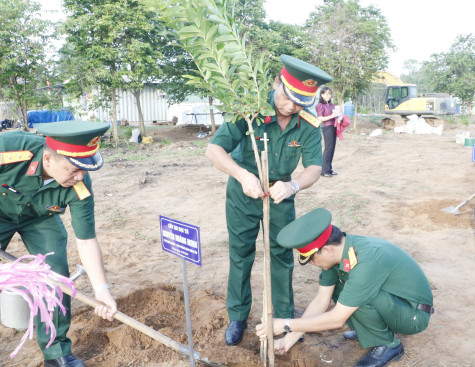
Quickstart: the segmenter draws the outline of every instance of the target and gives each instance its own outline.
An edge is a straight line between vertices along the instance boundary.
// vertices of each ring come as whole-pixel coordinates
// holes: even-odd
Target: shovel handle
[[[455,209],[456,210],[460,209],[459,208],[463,206],[475,197],[475,193],[474,193],[464,201],[459,204]]]
[[[185,346],[166,336],[125,314],[119,311],[117,311],[113,318],[139,331],[157,341],[181,353],[190,356],[190,349]],[[77,290],[74,298],[81,302],[94,308],[102,304],[94,299]],[[50,280],[50,282],[56,286],[60,287],[61,290],[72,297],[72,293],[71,289],[60,282]],[[206,359],[200,359],[200,354],[194,351],[193,356],[194,354],[195,359],[208,365],[213,366],[220,366],[220,363],[211,362]],[[9,262],[17,261],[17,258],[10,254],[0,249],[0,256]]]

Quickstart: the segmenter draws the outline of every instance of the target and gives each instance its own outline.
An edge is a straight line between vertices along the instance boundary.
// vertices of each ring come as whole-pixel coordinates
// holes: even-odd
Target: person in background
[[[283,338],[274,340],[274,348],[277,354],[282,354],[288,351],[305,332],[319,332],[343,327],[345,323],[352,329],[342,335],[347,339],[359,341],[362,348],[371,348],[356,364],[355,367],[383,367],[394,361],[400,360],[404,354],[403,345],[395,333],[410,335],[422,332],[427,328],[431,315],[434,311],[432,291],[428,279],[416,261],[407,253],[396,245],[381,238],[347,234],[331,223],[331,213],[323,208],[318,208],[304,215],[282,229],[277,238],[278,243],[285,248],[298,248],[300,265],[304,265],[308,263],[320,267],[319,286],[317,295],[310,303],[300,319],[273,319],[273,329],[275,336],[287,332]],[[261,338],[267,338],[267,326],[259,323],[256,327],[256,334]],[[336,306],[330,308],[332,299]]]
[[[118,307],[110,292],[106,277],[101,250],[95,233],[94,199],[91,179],[88,172],[100,169],[105,161],[98,150],[100,137],[110,128],[109,124],[93,122],[73,121],[44,123],[38,130],[45,137],[31,133],[16,131],[0,133],[0,248],[5,250],[15,233],[19,234],[28,252],[33,255],[51,253],[45,260],[52,270],[69,278],[69,269],[67,255],[67,232],[60,218],[69,206],[72,225],[76,239],[78,253],[93,287],[96,299],[99,303],[94,312],[99,316],[112,322]],[[52,344],[47,348],[51,332],[39,316],[35,317],[35,326],[38,344],[43,354],[45,367],[84,367],[84,363],[73,355],[71,351],[72,342],[67,336],[71,321],[71,297],[63,293],[62,304],[68,312],[64,315],[57,306],[53,312],[53,321],[57,334]]]
[[[332,90],[328,87],[325,86],[320,89],[319,103],[316,105],[317,119],[323,123],[322,132],[324,140],[324,149],[321,175],[325,177],[331,177],[338,174],[332,168],[332,162],[335,150],[337,133],[335,123],[337,116],[338,118],[339,111],[335,107],[331,100],[332,98]]]

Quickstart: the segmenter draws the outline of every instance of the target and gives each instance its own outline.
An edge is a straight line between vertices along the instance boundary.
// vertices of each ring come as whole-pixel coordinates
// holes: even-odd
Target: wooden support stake
[[[265,305],[265,316],[264,320],[267,326],[267,342],[269,367],[274,367],[274,353],[273,330],[272,305],[271,274],[270,243],[269,229],[270,215],[270,200],[269,196],[266,196],[263,201],[263,222],[264,244],[264,269],[265,273],[264,280],[265,302],[262,303]],[[263,177],[262,183],[264,194],[269,192],[268,156],[267,141],[267,133],[264,133],[264,150],[261,154],[262,169]]]

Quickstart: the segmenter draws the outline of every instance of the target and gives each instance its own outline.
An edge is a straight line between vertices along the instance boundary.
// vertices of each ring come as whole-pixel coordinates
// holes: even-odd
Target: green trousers
[[[69,278],[69,271],[66,248],[67,242],[67,233],[61,220],[57,214],[49,217],[32,219],[19,224],[4,221],[0,218],[0,244],[2,249],[5,250],[14,234],[18,232],[29,253],[33,255],[54,252],[54,254],[47,256],[45,262],[50,265],[52,270]],[[66,310],[66,315],[63,315],[58,306],[54,311],[52,320],[57,332],[56,338],[50,347],[45,349],[50,339],[50,333],[46,331],[45,323],[41,322],[39,315],[35,319],[35,323],[37,339],[39,346],[43,353],[45,359],[55,359],[67,355],[71,353],[71,341],[66,335],[69,329],[71,320],[71,301],[70,296],[63,294],[63,299],[62,303]]]
[[[226,206],[226,215],[229,238],[229,246],[230,266],[228,282],[227,305],[229,317],[231,321],[247,320],[250,312],[252,301],[252,296],[250,278],[256,250],[256,239],[259,233],[260,225],[263,215],[263,203],[261,199],[253,199],[244,194],[240,183],[233,178],[229,178],[227,187]],[[271,199],[270,210],[270,223],[269,234],[270,238],[272,301],[275,318],[294,318],[294,305],[292,283],[292,277],[294,262],[292,250],[284,248],[278,245],[276,238],[280,230],[286,225],[295,219],[294,199],[293,195],[276,206]]]
[[[411,335],[421,332],[427,328],[430,319],[430,315],[424,311],[417,309],[417,304],[408,301],[384,291],[380,291],[380,293],[368,304],[358,308],[347,321],[348,326],[356,331],[361,348],[368,348],[376,346],[387,345],[392,347],[397,346],[400,342],[394,333],[406,335]],[[333,300],[337,302],[339,294],[343,288],[342,283],[337,283],[333,296]]]

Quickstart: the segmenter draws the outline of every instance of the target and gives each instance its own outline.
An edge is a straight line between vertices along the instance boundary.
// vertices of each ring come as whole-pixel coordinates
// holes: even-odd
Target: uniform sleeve
[[[338,280],[337,275],[338,268],[334,266],[334,267],[331,268],[327,270],[322,270],[319,277],[319,284],[322,286],[332,286],[336,284]]]
[[[222,147],[225,151],[229,153],[233,151],[238,145],[248,130],[246,121],[242,119],[238,119],[235,123],[230,122],[226,122],[222,124],[219,128],[217,132],[209,143],[218,145]]]
[[[379,264],[367,262],[365,263],[359,263],[350,271],[348,281],[345,282],[345,285],[339,297],[338,302],[349,307],[358,307],[363,306],[371,302],[378,294],[389,276],[389,267],[385,267]]]
[[[92,183],[89,174],[86,174],[83,181],[87,188],[92,195],[82,200],[81,200],[76,196],[75,200],[69,203],[72,225],[76,238],[84,240],[94,238],[96,237],[95,227],[94,204],[94,198],[92,188]],[[74,191],[74,195],[77,195]]]
[[[322,141],[321,132],[321,127],[316,128],[312,125],[308,124],[309,131],[305,138],[303,146],[302,155],[302,164],[305,168],[312,165],[322,166],[322,148],[321,139]]]

